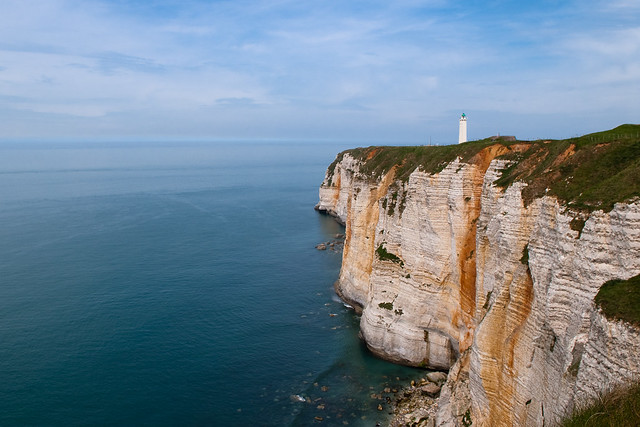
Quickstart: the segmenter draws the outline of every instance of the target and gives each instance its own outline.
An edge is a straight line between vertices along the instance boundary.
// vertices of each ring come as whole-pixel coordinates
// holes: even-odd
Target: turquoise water
[[[0,418],[0,425],[372,425],[388,418],[389,404],[369,396],[417,377],[421,372],[389,364],[371,357],[357,338],[357,317],[336,299],[331,286],[339,274],[340,255],[330,251],[319,252],[313,247],[343,231],[337,222],[312,210],[326,167],[344,146],[337,144],[269,143],[18,144],[0,144]]]

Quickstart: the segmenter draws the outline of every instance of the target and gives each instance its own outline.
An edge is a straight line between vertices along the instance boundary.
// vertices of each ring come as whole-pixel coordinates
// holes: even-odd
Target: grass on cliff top
[[[440,172],[446,165],[454,160],[459,156],[463,161],[467,161],[484,148],[493,143],[486,141],[478,141],[458,145],[436,146],[375,146],[364,148],[357,148],[341,153],[341,157],[346,153],[357,159],[365,161],[360,171],[369,178],[376,179],[388,172],[392,167],[397,166],[395,178],[406,181],[411,173],[417,168],[432,174]]]
[[[601,397],[596,403],[588,407],[577,412],[571,417],[563,422],[560,426],[567,427],[635,427],[640,425],[640,384],[636,384],[630,388],[618,390]]]
[[[640,274],[627,280],[620,280],[618,279],[609,281],[603,284],[595,298],[595,302],[602,310],[605,316],[610,319],[617,319],[622,320],[640,327]]]
[[[396,178],[404,182],[416,168],[432,174],[440,172],[446,165],[458,157],[467,162],[482,149],[495,144],[500,144],[508,148],[510,152],[500,157],[514,162],[502,172],[502,176],[496,181],[496,185],[505,188],[518,180],[527,184],[522,193],[525,204],[546,194],[554,195],[575,211],[611,210],[615,203],[629,200],[640,196],[640,125],[625,124],[611,130],[564,140],[513,141],[487,139],[449,146],[383,146],[351,149],[339,154],[328,170],[328,176],[332,176],[336,166],[346,153],[363,162],[360,172],[370,179],[375,180],[396,166]]]
[[[555,195],[572,209],[578,211],[590,211],[601,209],[606,212],[611,210],[615,203],[632,199],[640,196],[640,125],[623,125],[609,131],[601,132],[565,140],[549,141],[535,141],[528,143],[528,148],[524,151],[510,153],[503,157],[516,162],[504,170],[501,178],[496,181],[496,185],[506,187],[516,181],[522,181],[528,184],[522,191],[525,204],[545,194]]]

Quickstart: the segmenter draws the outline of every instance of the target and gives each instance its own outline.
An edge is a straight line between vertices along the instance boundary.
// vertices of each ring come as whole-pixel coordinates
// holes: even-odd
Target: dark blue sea
[[[335,297],[332,286],[339,273],[341,253],[315,250],[315,244],[332,240],[344,229],[330,218],[313,211],[324,172],[344,144],[250,142],[120,143],[0,143],[0,426],[31,425],[280,426],[385,424],[390,408],[384,388],[396,388],[421,375],[419,371],[389,364],[371,357],[358,339],[358,318]],[[382,393],[383,400],[370,397]]]

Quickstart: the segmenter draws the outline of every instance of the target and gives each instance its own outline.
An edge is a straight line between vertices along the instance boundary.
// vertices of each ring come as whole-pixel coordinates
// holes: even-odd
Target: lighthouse
[[[467,119],[465,114],[463,113],[459,121],[459,144],[462,143],[467,142]]]

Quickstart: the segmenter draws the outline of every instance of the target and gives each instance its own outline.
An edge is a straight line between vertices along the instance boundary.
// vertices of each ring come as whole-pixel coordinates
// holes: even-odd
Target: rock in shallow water
[[[447,380],[447,374],[443,372],[431,372],[426,375],[427,380],[431,382],[436,384],[441,385]]]
[[[431,397],[435,397],[440,393],[441,387],[434,383],[429,382],[425,385],[420,387],[421,392],[426,395]]]

